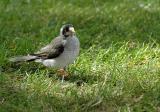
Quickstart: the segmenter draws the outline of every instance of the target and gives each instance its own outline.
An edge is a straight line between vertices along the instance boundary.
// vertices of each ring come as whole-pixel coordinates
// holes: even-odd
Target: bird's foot
[[[62,83],[63,83],[65,78],[69,76],[69,74],[63,69],[59,69],[58,72],[58,76],[59,74],[62,78]]]

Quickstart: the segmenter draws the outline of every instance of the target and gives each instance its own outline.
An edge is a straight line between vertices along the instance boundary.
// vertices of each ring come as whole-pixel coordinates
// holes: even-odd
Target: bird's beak
[[[70,27],[69,30],[70,31],[73,33],[75,33],[75,31],[73,27]]]

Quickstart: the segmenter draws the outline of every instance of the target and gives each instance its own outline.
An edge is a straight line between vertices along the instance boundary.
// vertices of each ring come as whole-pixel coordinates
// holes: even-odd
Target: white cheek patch
[[[61,28],[60,31],[61,33],[63,30],[63,28]]]
[[[63,32],[63,28],[61,28],[60,31],[60,35],[64,35],[61,33]]]

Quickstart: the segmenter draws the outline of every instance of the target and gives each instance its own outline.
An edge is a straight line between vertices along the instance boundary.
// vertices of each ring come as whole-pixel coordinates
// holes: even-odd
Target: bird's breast
[[[64,50],[64,54],[63,55],[65,56],[65,60],[69,63],[73,63],[76,58],[79,54],[79,51],[80,45],[79,41],[77,37],[72,37],[68,39]]]
[[[78,55],[79,55],[80,44],[78,38],[74,37],[70,37],[72,38],[69,38],[66,42],[63,53],[59,56],[58,57],[51,60],[51,62],[50,59],[47,63],[47,65],[49,61],[50,63],[48,64],[51,66],[61,68],[65,67],[69,64],[73,63]]]

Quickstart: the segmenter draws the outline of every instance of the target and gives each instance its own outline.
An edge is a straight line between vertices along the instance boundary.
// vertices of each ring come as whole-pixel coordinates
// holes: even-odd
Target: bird
[[[68,76],[68,72],[67,74],[66,69],[69,66],[67,65],[74,63],[79,54],[80,48],[80,42],[77,36],[73,25],[71,24],[65,24],[60,28],[60,32],[59,36],[55,37],[49,44],[43,47],[37,52],[30,54],[29,54],[25,56],[19,56],[10,58],[9,61],[14,62],[32,62],[30,61],[38,62],[42,64],[47,67],[50,67],[57,68],[59,73],[62,75],[62,83],[64,79],[64,77]]]

